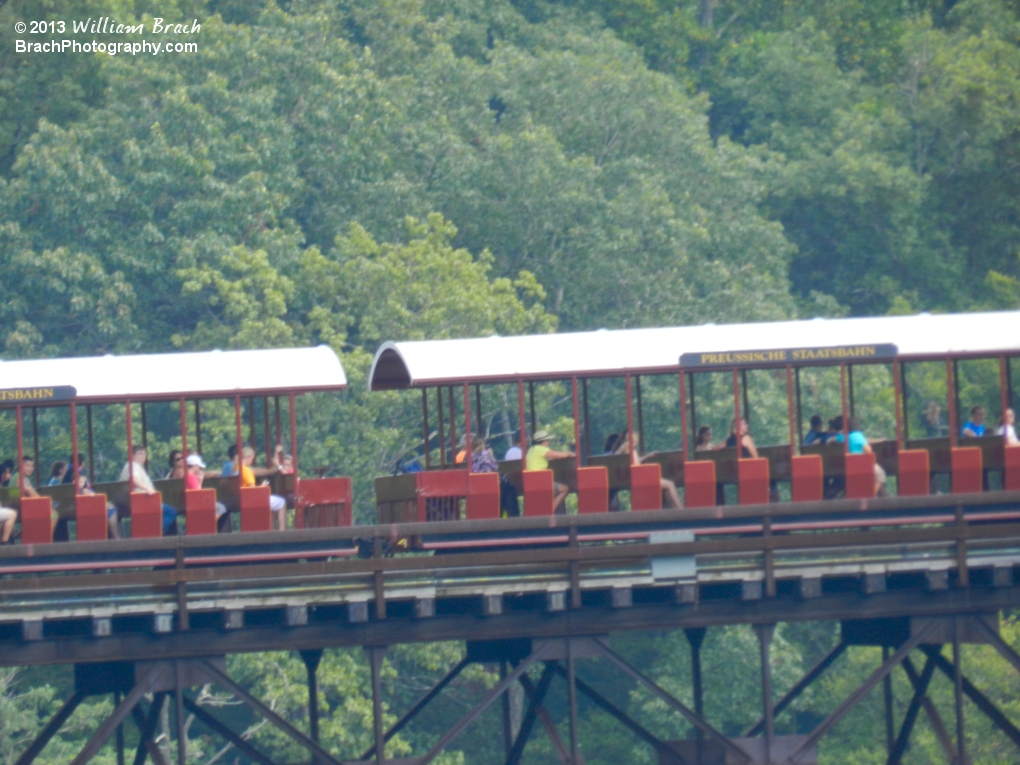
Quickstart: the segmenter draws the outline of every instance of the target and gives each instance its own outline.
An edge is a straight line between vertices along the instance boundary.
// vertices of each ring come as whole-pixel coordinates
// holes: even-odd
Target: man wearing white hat
[[[574,457],[574,453],[569,451],[555,451],[550,448],[551,436],[548,431],[541,429],[534,434],[533,444],[529,449],[526,456],[526,470],[549,470],[549,459],[558,459]],[[569,486],[554,481],[554,491],[555,495],[553,504],[556,514],[565,514],[565,507],[560,507],[569,491]]]

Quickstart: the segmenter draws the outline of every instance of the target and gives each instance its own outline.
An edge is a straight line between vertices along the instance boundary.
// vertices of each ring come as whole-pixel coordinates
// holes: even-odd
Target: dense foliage
[[[370,479],[414,450],[417,401],[399,394],[365,395],[365,379],[373,350],[385,339],[448,337],[633,326],[1020,306],[1020,5],[1014,0],[242,0],[11,0],[0,7],[0,29],[28,19],[201,20],[197,54],[157,55],[16,55],[12,35],[0,35],[0,276],[9,289],[0,308],[0,354],[6,358],[327,343],[341,353],[352,386],[344,402],[318,397],[300,409],[303,464],[331,465],[357,479],[359,514],[370,515]],[[708,718],[734,735],[753,721],[759,683],[753,634],[735,628],[710,632],[705,646]],[[366,662],[360,652],[328,652],[321,668],[324,743],[345,758],[359,754],[372,736]],[[0,762],[11,762],[69,691],[66,670],[0,672]],[[233,657],[231,670],[283,714],[303,727],[302,665],[292,654]],[[396,715],[458,659],[458,646],[394,648],[385,667],[385,691]],[[884,762],[884,733],[877,693],[826,741],[821,761],[849,765]],[[688,648],[681,634],[621,637],[618,647],[686,700],[690,693]],[[494,681],[494,673],[473,667],[444,701],[394,740],[390,755],[419,751]],[[786,625],[776,635],[774,675],[778,694],[835,642],[833,625]],[[782,731],[805,730],[816,720],[805,709],[830,709],[878,659],[875,651],[855,650],[781,722]],[[653,755],[595,708],[581,707],[588,763],[653,762]],[[588,677],[664,737],[690,733],[666,709],[623,679],[596,673]],[[987,651],[965,649],[974,679],[1015,718],[1019,684]],[[42,756],[47,763],[67,762],[110,704],[108,699],[85,703]],[[676,442],[675,391],[649,381],[646,396],[650,449]],[[298,757],[282,739],[212,688],[200,697],[282,759]],[[496,762],[501,748],[488,715],[457,742],[443,762]],[[97,450],[103,471],[115,472],[123,460],[123,411],[97,418]],[[967,731],[975,763],[1015,760],[1009,743],[974,715]],[[783,382],[763,374],[756,389],[760,433],[782,433]],[[573,426],[562,386],[538,390],[540,415],[567,439]],[[237,755],[195,723],[191,760],[234,762]],[[162,452],[174,445],[174,411],[150,411],[148,439]],[[214,450],[231,440],[231,412],[209,405],[204,426]],[[47,414],[45,457],[67,455],[69,424]],[[922,723],[906,763],[937,761],[936,735]],[[804,381],[812,406],[831,407],[834,388],[820,376]],[[708,387],[701,409],[720,431],[730,414]],[[488,431],[508,431],[499,395],[488,394]],[[977,366],[962,380],[976,401],[994,374]],[[943,677],[933,685],[936,706],[951,720],[950,687]],[[937,375],[918,371],[918,402],[937,394]],[[548,741],[537,735],[526,761],[554,762]],[[619,398],[619,385],[592,386],[593,408]],[[888,379],[880,374],[857,384],[888,399]],[[561,726],[564,712],[561,686],[548,705]],[[900,716],[910,690],[898,674],[895,688]],[[0,439],[12,444],[10,421],[0,417]],[[876,415],[869,427],[888,432],[892,422]]]

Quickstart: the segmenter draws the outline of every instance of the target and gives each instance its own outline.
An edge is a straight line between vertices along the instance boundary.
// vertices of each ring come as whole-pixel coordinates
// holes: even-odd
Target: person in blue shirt
[[[237,455],[237,448],[236,444],[232,444],[228,447],[227,454],[227,460],[223,464],[221,472],[221,476],[226,477],[234,475],[237,471],[235,463]]]
[[[818,414],[814,414],[810,419],[810,428],[804,438],[803,445],[808,445],[816,443],[824,444],[828,440],[829,436],[823,428],[823,418]]]
[[[971,408],[970,413],[970,419],[963,427],[961,431],[961,436],[966,438],[981,437],[985,435],[986,428],[985,421],[985,411],[982,406],[978,405]]]
[[[847,421],[848,432],[847,447],[849,454],[869,454],[874,452],[862,430],[858,417],[849,417]],[[874,468],[875,478],[875,493],[879,496],[884,495],[884,486],[886,479],[886,473],[876,459]]]

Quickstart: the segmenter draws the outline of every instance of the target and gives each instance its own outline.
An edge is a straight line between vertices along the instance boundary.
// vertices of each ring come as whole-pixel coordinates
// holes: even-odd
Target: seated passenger
[[[521,440],[520,431],[514,433],[512,441],[512,445],[507,451],[504,456],[504,460],[519,460],[523,458],[523,453],[521,447]]]
[[[970,409],[970,420],[961,428],[961,436],[966,438],[981,437],[985,435],[986,428],[985,421],[985,411],[982,406],[976,405]]]
[[[660,478],[660,488],[664,498],[663,503],[663,508],[668,507],[674,509],[682,509],[682,504],[675,483],[671,479]],[[631,453],[630,446],[630,439],[626,430],[620,436],[616,452],[620,454],[626,454]],[[642,456],[639,451],[639,446],[636,442],[634,451],[631,460],[632,464],[640,464],[652,454]]]
[[[10,497],[15,498],[20,497],[21,485],[23,482],[25,497],[37,498],[41,496],[34,487],[30,480],[30,476],[34,473],[35,463],[33,458],[25,454],[22,458],[22,471],[23,477],[19,477],[19,473],[15,472],[10,479]],[[58,519],[55,509],[51,511],[51,528],[55,529]]]
[[[15,464],[13,459],[8,459],[0,463],[0,486],[5,487],[9,485],[10,480],[15,468]]]
[[[132,493],[144,493],[150,495],[157,493],[145,467],[147,456],[146,446],[137,444],[132,447],[131,459],[126,463],[120,474],[119,481],[129,483],[128,491]],[[176,523],[177,513],[176,509],[166,503],[162,503],[162,523],[164,536],[177,534],[177,527]]]
[[[925,431],[925,436],[931,438],[942,437],[948,435],[948,428],[941,415],[941,406],[934,400],[929,400],[925,407],[922,419],[922,425]]]
[[[231,444],[227,450],[227,460],[223,463],[220,474],[221,477],[228,477],[237,474],[236,464],[237,452],[237,444]]]
[[[551,435],[543,428],[534,433],[533,444],[529,449],[526,456],[526,471],[549,470],[549,460],[567,458],[575,456],[573,452],[563,452],[552,450],[549,445],[551,441]],[[560,507],[569,492],[569,486],[554,481],[554,497],[553,506],[555,514],[565,514],[565,507]]]
[[[13,544],[11,537],[17,517],[17,512],[11,508],[0,506],[0,545]]]
[[[825,431],[823,427],[823,418],[818,414],[814,414],[810,419],[810,428],[804,438],[803,445],[808,445],[816,443],[824,444],[828,440],[829,436]]]
[[[849,454],[856,454],[873,453],[872,448],[862,431],[858,417],[848,417],[847,424],[849,432],[847,441]],[[879,496],[885,496],[885,489],[886,473],[876,459],[874,467],[875,485],[875,493]]]
[[[249,446],[244,446],[242,450],[241,472],[241,488],[248,488],[256,485],[256,476],[267,476],[275,472],[265,468],[252,468],[255,456],[255,450]],[[277,523],[277,528],[282,531],[286,529],[286,500],[281,496],[270,494],[270,509]],[[262,485],[268,485],[268,481],[264,481]]]
[[[1011,407],[1005,410],[995,434],[1003,437],[1006,445],[1020,445],[1015,428],[1015,412]]]
[[[62,461],[57,461],[52,464],[50,476],[46,483],[46,486],[55,486],[61,484],[68,468],[69,463]]]
[[[745,458],[758,458],[759,455],[753,440],[749,433],[749,428],[745,419],[731,421],[730,434],[725,443],[727,448],[737,447],[737,431],[739,426],[741,451],[741,456]]]
[[[184,479],[186,475],[187,471],[185,467],[185,456],[181,450],[174,449],[169,453],[168,462],[169,470],[165,476],[165,479]]]
[[[711,426],[703,425],[698,430],[696,436],[695,451],[704,451],[718,448],[712,443],[713,433]]]
[[[184,480],[186,490],[196,490],[201,489],[204,477],[204,471],[206,466],[200,455],[193,454],[188,456],[186,460],[187,468]],[[225,505],[218,501],[215,504],[215,514],[217,521],[227,512]]]
[[[472,441],[472,472],[479,473],[494,472],[498,472],[498,464],[495,457],[483,438],[475,436]]]
[[[458,443],[458,451],[455,457],[455,464],[462,464],[465,462],[467,455],[467,437],[462,435]]]

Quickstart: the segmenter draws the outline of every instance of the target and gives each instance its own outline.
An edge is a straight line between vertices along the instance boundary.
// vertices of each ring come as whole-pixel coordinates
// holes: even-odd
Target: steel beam
[[[124,719],[139,702],[145,694],[150,693],[158,686],[163,679],[163,667],[157,665],[148,671],[136,683],[134,687],[127,693],[124,699],[90,739],[71,763],[71,765],[83,765],[91,760]]]
[[[524,689],[530,703],[534,704],[537,718],[541,723],[555,750],[561,765],[571,765],[572,759],[571,755],[559,734],[554,722],[546,709],[543,705],[541,700],[536,700],[536,689],[527,674],[523,674],[520,678],[520,683]]]
[[[734,755],[742,762],[750,762],[750,756],[728,738],[713,727],[703,718],[651,680],[621,657],[599,641],[590,640],[589,643],[602,655],[608,659],[620,669],[643,685],[667,704],[677,711],[694,726],[703,730],[710,737],[722,745],[724,749]]]
[[[15,763],[15,765],[30,765],[41,752],[46,745],[59,730],[85,697],[82,691],[76,690],[40,732]]]
[[[374,745],[376,762],[380,765],[385,761],[385,743],[383,723],[382,693],[381,682],[381,667],[385,654],[385,647],[372,646],[367,648],[371,674],[372,686],[373,716]]]
[[[772,747],[775,734],[770,653],[770,646],[775,627],[774,623],[765,625],[754,625],[759,640],[762,683],[762,701],[765,738],[765,759],[768,764],[772,762]]]
[[[909,739],[926,695],[936,665],[929,657],[914,688],[914,692],[905,714],[904,720],[887,760],[887,765],[899,765],[906,750]]]
[[[520,728],[510,753],[507,757],[505,765],[519,765],[523,753],[537,719],[537,707],[543,701],[553,677],[554,671],[552,664],[546,664],[538,683],[535,695],[535,700],[531,701],[522,719]]]
[[[303,650],[299,652],[306,669],[308,692],[308,710],[310,738],[317,743],[320,741],[319,734],[318,690],[317,681],[317,669],[321,660],[323,650]]]
[[[342,765],[342,763],[309,738],[299,731],[236,683],[210,661],[206,660],[201,660],[202,667],[214,681],[228,690],[311,753],[313,763],[324,763],[328,765]]]
[[[152,739],[162,707],[165,702],[167,694],[163,692],[155,694],[147,715],[143,716],[138,706],[132,711],[132,716],[139,730],[139,742],[135,754],[134,765],[144,765],[147,756],[151,757],[155,765],[167,765],[162,752]]]
[[[497,698],[533,664],[542,659],[548,652],[551,647],[547,644],[534,652],[523,661],[504,679],[495,685],[479,703],[444,734],[439,740],[423,757],[419,759],[417,765],[426,765],[430,762],[489,706]]]
[[[954,696],[956,720],[956,744],[957,752],[956,765],[967,765],[962,684],[962,658],[960,634],[960,616],[953,616],[953,640],[954,686]]]
[[[919,701],[926,714],[946,757],[948,762],[953,763],[957,761],[957,752],[942,718],[929,696],[925,694]],[[915,689],[919,687],[918,683],[920,679],[909,657],[906,657],[902,664],[903,668]]]
[[[393,736],[401,730],[435,698],[449,683],[453,681],[470,662],[466,657],[456,665],[431,689],[418,699],[408,712],[403,715],[399,720],[384,733],[383,739],[388,742]],[[374,756],[377,747],[373,744],[357,759],[362,760],[368,760]]]
[[[190,699],[185,696],[184,706],[202,723],[226,740],[240,752],[260,765],[276,765],[271,759],[262,753],[223,723]]]
[[[908,655],[910,651],[917,647],[931,630],[933,623],[929,622],[908,640],[832,713],[821,723],[817,727],[799,747],[791,753],[788,759],[791,764],[795,764],[799,758],[813,746],[869,693],[876,684]]]

